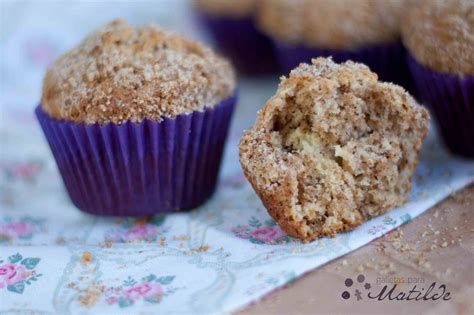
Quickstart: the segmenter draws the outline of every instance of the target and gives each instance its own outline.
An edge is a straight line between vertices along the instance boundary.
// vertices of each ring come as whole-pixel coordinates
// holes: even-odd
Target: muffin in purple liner
[[[102,27],[90,35],[77,47],[59,58],[48,71],[44,81],[42,102],[35,111],[50,146],[72,202],[80,209],[91,214],[123,216],[151,215],[190,209],[198,206],[211,196],[215,189],[222,155],[233,110],[236,101],[234,73],[229,63],[204,46],[152,25],[134,28],[121,20],[116,20]]]
[[[214,39],[218,48],[224,55],[228,56],[239,71],[245,74],[255,75],[264,74],[276,73],[278,69],[278,65],[271,40],[268,36],[259,31],[254,20],[254,15],[258,7],[259,1],[255,0],[234,1],[230,0],[196,0],[196,9],[198,18],[201,24],[210,32]]]
[[[263,30],[273,38],[280,67],[287,73],[303,62],[310,62],[312,58],[320,56],[327,57],[331,55],[336,62],[351,60],[367,64],[371,70],[377,73],[382,80],[392,82],[402,86],[411,92],[415,91],[414,86],[406,60],[406,52],[400,40],[400,18],[405,6],[403,1],[397,0],[388,0],[384,1],[376,0],[361,1],[357,0],[335,0],[331,1],[321,0],[265,0],[259,12],[259,24]]]
[[[433,112],[438,122],[442,136],[446,145],[453,152],[468,157],[474,157],[474,39],[474,14],[474,2],[466,0],[434,0],[418,3],[408,14],[402,28],[403,41],[410,53],[409,60],[410,67],[422,100]]]

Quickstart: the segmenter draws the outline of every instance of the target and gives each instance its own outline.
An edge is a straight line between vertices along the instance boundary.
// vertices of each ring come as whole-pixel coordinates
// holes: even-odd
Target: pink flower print
[[[123,235],[123,239],[126,241],[130,241],[147,239],[155,237],[158,231],[156,227],[151,225],[140,225],[132,228],[126,231]]]
[[[143,297],[148,298],[157,298],[161,296],[164,292],[162,288],[159,284],[141,283],[143,284],[136,285],[124,291],[123,290],[124,297],[125,296],[129,299],[135,301]]]
[[[265,226],[267,227],[262,227],[252,231],[251,236],[253,238],[256,240],[266,243],[270,243],[276,241],[281,238],[286,236],[286,234],[282,231],[280,227],[276,226]]]
[[[27,163],[4,164],[1,165],[1,168],[3,168],[7,175],[16,178],[28,180],[33,180],[37,176],[41,169],[41,164],[37,162],[25,162]]]
[[[36,225],[29,222],[15,222],[17,223],[12,223],[1,226],[0,227],[0,235],[4,235],[10,238],[24,237],[28,237],[32,235],[36,229]]]
[[[114,296],[109,296],[111,297],[106,298],[106,302],[109,304],[112,304],[118,302],[118,298]]]
[[[49,66],[54,59],[56,55],[56,51],[54,47],[46,40],[31,39],[33,40],[28,41],[26,45],[26,50],[28,57],[36,63],[42,66]]]
[[[12,285],[16,283],[26,279],[26,270],[22,265],[12,264],[14,263],[10,263],[0,266],[0,282],[4,282],[8,285]]]
[[[233,228],[232,227],[232,231],[237,237],[245,239],[249,239],[251,236],[251,231],[248,227],[239,225]]]

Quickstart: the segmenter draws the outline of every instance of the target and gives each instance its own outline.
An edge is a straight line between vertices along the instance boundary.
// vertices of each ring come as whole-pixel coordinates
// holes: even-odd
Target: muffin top
[[[470,0],[426,0],[420,2],[409,12],[402,26],[403,41],[415,59],[420,63],[436,71],[460,75],[466,74],[470,75],[474,75],[474,1]]]
[[[243,135],[240,145],[240,160],[246,176],[271,215],[289,235],[308,240],[324,235],[333,235],[338,232],[351,229],[363,221],[404,203],[408,198],[411,188],[412,176],[418,161],[418,153],[429,128],[429,112],[421,106],[402,88],[393,84],[378,81],[377,75],[365,65],[349,61],[341,64],[334,63],[331,59],[318,58],[312,60],[312,64],[301,64],[291,72],[288,78],[283,78],[274,96],[268,100],[259,114],[253,127]]]
[[[221,101],[231,96],[235,87],[235,76],[230,64],[211,50],[198,43],[152,25],[134,28],[129,25],[125,21],[118,19],[100,28],[85,38],[82,43],[56,60],[45,76],[43,85],[42,108],[52,117],[76,122],[121,124],[127,121],[139,122],[145,119],[159,121],[166,117],[171,117],[215,106]]]
[[[278,40],[293,44],[301,44],[312,47],[334,49],[355,49],[363,45],[386,43],[396,41],[399,37],[399,22],[405,0],[317,0],[264,0],[258,15],[259,24],[262,30]]]
[[[237,18],[253,16],[255,10],[259,1],[257,0],[195,0],[196,7],[204,12],[217,16],[235,17]]]

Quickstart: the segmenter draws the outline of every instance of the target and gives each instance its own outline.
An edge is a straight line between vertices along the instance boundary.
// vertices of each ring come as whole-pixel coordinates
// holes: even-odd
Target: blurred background
[[[0,35],[0,121],[13,117],[24,116],[25,111],[30,113],[33,120],[33,110],[41,99],[42,80],[48,66],[60,55],[78,44],[86,35],[102,25],[121,16],[133,25],[153,23],[178,32],[189,37],[212,45],[212,39],[199,22],[194,10],[192,0],[124,1],[10,1],[1,0]],[[273,75],[256,78],[239,80],[240,104],[249,104],[245,108],[241,106],[234,117],[234,126],[230,136],[236,139],[240,137],[242,129],[250,126],[255,118],[255,113],[275,90],[278,76]]]
[[[189,0],[129,1],[7,1],[1,0],[1,7],[0,47],[1,55],[0,61],[1,81],[1,103],[2,109],[7,103],[33,108],[38,102],[41,95],[41,89],[43,76],[47,67],[56,57],[79,43],[83,37],[98,27],[118,17],[123,17],[132,24],[156,23],[179,32],[196,39],[205,39],[205,35],[196,29]]]

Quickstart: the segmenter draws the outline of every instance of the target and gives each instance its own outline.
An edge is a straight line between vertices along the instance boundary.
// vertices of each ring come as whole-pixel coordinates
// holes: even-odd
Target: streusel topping
[[[129,25],[123,20],[119,19],[107,24],[91,34],[78,46],[60,57],[48,71],[44,80],[42,102],[43,109],[53,117],[77,122],[94,123],[113,123],[120,124],[127,121],[139,122],[145,119],[159,121],[164,117],[174,117],[178,115],[215,106],[221,101],[231,96],[235,88],[235,80],[234,73],[229,63],[201,44],[187,39],[182,36],[151,25],[136,28]]]
[[[404,21],[402,29],[404,43],[408,48],[415,59],[422,64],[434,70],[454,74],[462,75],[466,74],[470,75],[474,75],[474,1],[470,0],[431,0],[418,2],[407,14],[406,21]]]
[[[259,13],[259,23],[263,31],[281,41],[294,44],[302,44],[310,47],[336,49],[355,49],[363,45],[378,44],[392,42],[398,39],[400,34],[400,18],[406,0],[305,0],[263,0],[262,7]]]

